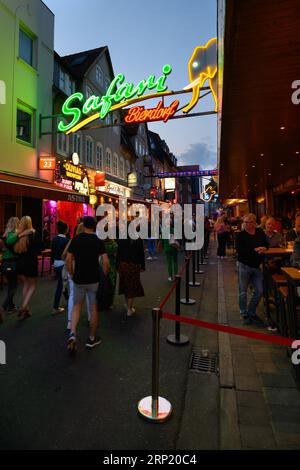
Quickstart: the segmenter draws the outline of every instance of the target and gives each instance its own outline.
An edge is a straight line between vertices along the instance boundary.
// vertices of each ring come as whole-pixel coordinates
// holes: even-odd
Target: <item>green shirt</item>
[[[6,238],[4,247],[3,252],[3,259],[6,260],[12,259],[16,258],[17,255],[13,252],[13,245],[15,244],[19,237],[18,236],[15,232],[9,232]]]

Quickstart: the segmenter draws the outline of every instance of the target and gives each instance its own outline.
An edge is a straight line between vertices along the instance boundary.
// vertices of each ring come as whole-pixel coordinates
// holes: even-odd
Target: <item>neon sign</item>
[[[162,69],[163,73],[156,81],[154,75],[152,75],[146,80],[142,80],[135,88],[133,84],[127,83],[123,83],[126,77],[122,74],[119,74],[114,78],[109,86],[105,95],[101,97],[93,95],[85,101],[81,109],[75,106],[72,106],[74,102],[83,102],[84,96],[81,92],[77,92],[71,95],[63,104],[62,111],[64,115],[72,117],[71,123],[66,124],[62,121],[59,122],[58,129],[63,132],[68,131],[75,126],[81,118],[82,114],[86,115],[93,111],[99,111],[93,120],[97,118],[104,119],[108,113],[120,107],[123,107],[129,104],[127,100],[131,100],[135,95],[137,98],[141,97],[146,90],[151,90],[156,89],[157,93],[163,92],[167,90],[165,83],[167,77],[172,71],[171,65],[166,65]],[[113,103],[117,104],[123,101],[122,106],[113,106]],[[117,88],[118,83],[121,85]]]
[[[62,107],[62,112],[69,122],[59,121],[58,130],[67,134],[74,133],[88,124],[98,119],[104,119],[109,113],[140,101],[175,94],[175,92],[167,90],[166,80],[172,71],[172,67],[167,63],[162,69],[162,74],[156,79],[154,75],[150,75],[148,79],[140,81],[137,86],[131,83],[126,83],[124,74],[119,74],[113,79],[108,88],[105,95],[101,96],[92,95],[86,101],[82,92],[77,92],[68,97]],[[196,47],[188,63],[189,83],[183,90],[187,92],[192,91],[191,101],[181,110],[187,114],[198,102],[200,92],[206,80],[209,80],[209,85],[215,101],[215,111],[217,111],[217,38],[213,38],[204,46]],[[125,119],[126,123],[142,122],[160,120],[166,122],[178,111],[179,101],[177,100],[164,109],[162,101],[154,108],[146,109],[142,106],[137,106],[129,110]],[[156,92],[144,94],[147,90]],[[91,111],[95,113],[90,115]]]
[[[208,186],[205,191],[203,191],[200,195],[200,199],[201,199],[205,202],[210,202],[215,194],[216,194],[216,191],[211,187],[213,186]]]
[[[205,46],[200,46],[195,48],[188,64],[188,69],[190,84],[183,89],[187,90],[192,89],[193,94],[190,102],[183,110],[184,113],[189,112],[197,103],[199,99],[199,93],[205,82],[208,79],[215,103],[215,111],[217,111],[217,38],[214,38],[209,40]]]
[[[163,103],[161,100],[155,108],[145,109],[144,106],[139,106],[131,108],[125,118],[125,123],[140,123],[150,121],[162,120],[166,122],[174,115],[177,109],[179,104],[179,100],[175,100],[171,105],[167,107],[163,107]]]

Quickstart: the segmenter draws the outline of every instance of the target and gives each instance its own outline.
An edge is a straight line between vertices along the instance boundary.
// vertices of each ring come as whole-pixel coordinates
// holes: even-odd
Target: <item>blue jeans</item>
[[[256,315],[256,309],[263,294],[263,274],[259,268],[253,268],[244,264],[240,262],[238,264],[239,296],[239,303],[240,313],[251,318]],[[254,290],[252,297],[249,304],[247,306],[247,293],[249,285],[252,285]]]
[[[156,254],[156,240],[154,239],[148,239],[148,252],[150,257],[154,257]]]

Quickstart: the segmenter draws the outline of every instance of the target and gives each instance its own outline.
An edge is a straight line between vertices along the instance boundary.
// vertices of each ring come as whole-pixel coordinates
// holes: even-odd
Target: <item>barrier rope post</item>
[[[186,297],[181,299],[180,302],[185,305],[193,305],[197,302],[193,299],[190,299],[189,296],[189,267],[190,259],[187,255],[187,257],[185,257],[186,266],[185,285]]]
[[[204,274],[204,271],[200,270],[200,250],[197,250],[197,257],[196,268],[195,273],[198,274]]]
[[[201,260],[200,264],[202,265],[206,265],[208,263],[204,261],[204,251],[203,246],[200,251],[201,255]]]
[[[189,286],[194,287],[199,287],[201,284],[198,282],[196,282],[195,273],[196,275],[195,266],[195,251],[193,251],[192,254],[192,282],[189,282]]]
[[[180,334],[180,322],[178,321],[179,322],[175,322],[175,335],[169,335],[167,338],[167,342],[174,345],[184,345],[188,343],[189,343],[189,339],[187,336],[183,335]],[[175,313],[179,318],[180,316],[180,294],[181,280],[181,276],[176,274],[175,279],[176,285],[175,306]]]
[[[153,326],[152,349],[152,396],[146,397],[139,401],[138,406],[138,411],[141,416],[147,420],[153,422],[163,422],[167,420],[172,411],[172,407],[169,401],[159,396],[159,355],[160,333],[160,324],[161,312],[160,308],[153,308],[152,312]]]

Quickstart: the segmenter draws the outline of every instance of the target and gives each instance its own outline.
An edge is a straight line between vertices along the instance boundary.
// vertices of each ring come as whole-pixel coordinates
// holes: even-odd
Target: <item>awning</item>
[[[29,197],[40,199],[48,199],[64,201],[84,203],[89,204],[89,197],[77,193],[77,192],[64,189],[59,187],[53,183],[33,178],[27,178],[22,176],[2,173],[0,173],[0,195],[5,195]]]

